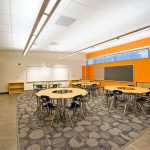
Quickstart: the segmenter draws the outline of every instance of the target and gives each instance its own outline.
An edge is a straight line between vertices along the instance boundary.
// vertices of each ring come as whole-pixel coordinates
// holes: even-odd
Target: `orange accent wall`
[[[82,79],[93,79],[94,77],[94,70],[93,66],[82,66]]]
[[[83,66],[89,68],[90,68],[90,70],[86,72],[86,74],[90,79],[94,80],[94,68],[96,67],[100,67],[115,66],[119,66],[133,64],[134,66],[134,84],[137,84],[135,83],[141,81],[146,82],[150,82],[150,60],[148,57],[147,59],[143,59],[135,60],[125,61],[115,62],[111,63],[99,64],[88,66]],[[103,84],[101,85],[115,85],[119,84],[124,85],[130,84],[132,83],[126,82],[122,82],[106,81],[99,81]],[[85,76],[84,76],[85,78],[87,77]]]
[[[146,38],[144,39],[143,39],[132,42],[124,44],[110,48],[109,48],[102,50],[90,53],[86,55],[86,57],[87,59],[92,58],[98,56],[100,56],[113,53],[119,52],[127,50],[139,48],[139,47],[150,46],[150,38]]]
[[[115,62],[100,64],[96,64],[88,66],[83,66],[84,70],[83,74],[82,75],[83,78],[89,78],[93,80],[94,80],[94,68],[96,67],[100,67],[115,66],[128,65],[133,64],[134,66],[134,82],[133,84],[136,84],[136,82],[141,82],[139,81],[146,82],[150,82],[150,58],[146,58],[144,59],[133,60],[125,61]],[[89,58],[90,58],[103,55],[109,54],[121,51],[128,50],[135,48],[138,48],[146,46],[150,46],[150,38],[146,38],[141,40],[140,40],[125,44],[117,46],[100,51],[95,52],[87,54],[86,57]],[[116,84],[123,85],[127,85],[132,83],[128,82],[124,82],[106,81],[98,81],[102,83],[102,86],[109,85],[118,85]]]

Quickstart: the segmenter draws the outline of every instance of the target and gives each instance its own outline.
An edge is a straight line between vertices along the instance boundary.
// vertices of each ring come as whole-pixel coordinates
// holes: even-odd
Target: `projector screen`
[[[122,81],[133,82],[133,65],[127,65],[125,66],[117,66],[109,67],[105,67],[104,72],[104,80],[109,80],[118,81]]]
[[[69,71],[68,67],[33,67],[29,66],[28,68],[27,66],[26,75],[26,81],[29,82],[45,81],[60,81],[69,80]]]

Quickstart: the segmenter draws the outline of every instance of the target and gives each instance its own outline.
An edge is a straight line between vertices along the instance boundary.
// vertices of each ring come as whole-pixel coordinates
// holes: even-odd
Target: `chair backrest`
[[[89,93],[87,94],[90,94],[91,89],[89,88],[88,88],[85,90]]]
[[[80,88],[81,86],[81,84],[76,84],[76,87]]]
[[[42,89],[44,87],[41,85],[36,85],[37,89]]]
[[[50,97],[45,95],[41,95],[41,97],[40,97],[43,102],[47,102],[50,101]]]
[[[149,96],[150,98],[150,92],[148,92],[147,91],[146,96]]]
[[[57,88],[57,84],[53,84],[52,88]]]
[[[113,90],[113,94],[118,95],[122,95],[123,92],[119,90]]]
[[[98,85],[96,84],[92,84],[91,87],[93,90],[94,90],[98,88]]]
[[[76,95],[78,96],[74,96],[73,99],[75,101],[81,101],[83,97],[82,95]]]
[[[92,87],[97,87],[97,84],[92,84]]]

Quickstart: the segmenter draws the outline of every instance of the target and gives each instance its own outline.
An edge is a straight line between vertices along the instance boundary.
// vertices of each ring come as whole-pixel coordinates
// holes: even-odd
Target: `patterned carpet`
[[[26,92],[17,96],[17,110],[18,122],[19,138],[20,150],[120,150],[123,146],[143,132],[144,129],[150,126],[150,115],[145,115],[144,117],[141,113],[137,111],[127,115],[123,116],[123,112],[122,109],[118,109],[108,112],[108,109],[106,105],[101,102],[103,101],[99,98],[93,98],[90,103],[93,110],[89,110],[91,115],[86,116],[84,121],[82,117],[74,118],[75,125],[72,129],[68,120],[67,123],[65,127],[64,127],[62,122],[54,123],[52,129],[50,126],[51,118],[44,114],[43,113],[41,118],[38,122],[37,116],[34,112],[36,111],[36,97],[30,92]]]

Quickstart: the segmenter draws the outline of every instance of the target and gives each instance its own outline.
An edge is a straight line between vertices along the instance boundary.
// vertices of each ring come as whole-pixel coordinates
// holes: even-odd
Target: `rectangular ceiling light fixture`
[[[40,20],[35,30],[34,35],[37,35],[42,27],[48,16],[44,14]]]
[[[39,35],[40,33],[43,29],[47,22],[50,18],[61,1],[62,0],[44,0],[44,1],[42,5],[36,20],[33,27],[27,42],[23,53],[23,55],[24,57],[31,48],[33,44]]]
[[[58,0],[50,0],[50,1],[47,7],[44,12],[46,14],[50,14],[50,13],[52,10],[57,1]]]
[[[25,56],[28,51],[30,48],[32,44],[35,39],[36,36],[33,35],[25,51],[24,52],[23,56]]]

